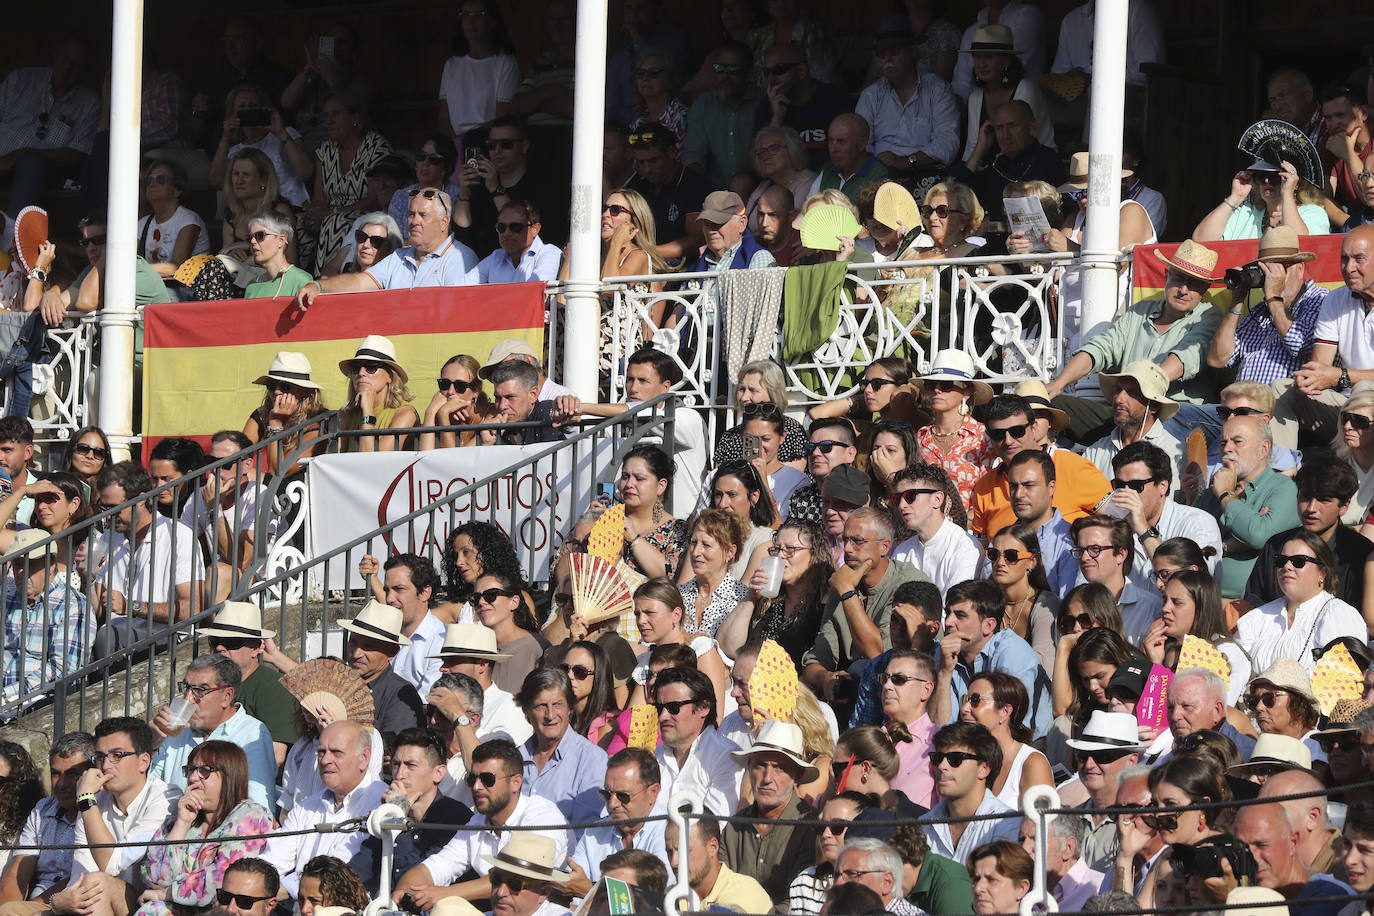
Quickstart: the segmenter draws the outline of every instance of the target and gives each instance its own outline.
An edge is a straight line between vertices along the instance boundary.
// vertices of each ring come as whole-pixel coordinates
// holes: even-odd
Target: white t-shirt
[[[698,498],[702,481],[706,477],[707,451],[705,428],[700,414],[695,410],[679,403],[674,414],[674,447],[671,451],[675,465],[669,510],[678,517],[685,518],[690,513]],[[646,444],[662,444],[662,436],[647,436],[642,441]],[[629,402],[630,407],[640,402]]]
[[[241,148],[248,147],[258,149],[270,159],[276,171],[281,196],[294,207],[301,207],[309,202],[310,195],[305,183],[289,164],[285,157],[283,143],[270,131],[260,140],[254,143],[235,144],[227,151],[230,157]],[[293,139],[300,139],[301,135],[295,128],[287,127],[288,136]]]
[[[981,546],[969,533],[946,518],[931,540],[924,545],[916,535],[900,544],[891,551],[891,558],[908,563],[925,573],[943,596],[949,587],[960,582],[977,577],[977,571],[983,555]]]
[[[166,222],[156,222],[152,213],[139,220],[137,237],[143,250],[139,253],[150,263],[164,263],[172,261],[178,237],[183,229],[196,226],[199,231],[190,255],[208,254],[210,250],[209,234],[204,221],[193,211],[181,205]]]
[[[108,559],[112,566],[111,589],[125,596],[127,602],[169,603],[175,600],[175,586],[188,583],[204,574],[197,559],[196,535],[189,527],[159,516],[136,547],[131,550],[129,542],[122,533],[114,533]],[[104,572],[99,572],[100,581],[104,582]],[[173,570],[173,550],[175,550],[175,566]]]
[[[1347,287],[1342,286],[1328,292],[1321,305],[1313,333],[1315,344],[1334,344],[1341,359],[1347,368],[1359,370],[1374,369],[1374,310],[1366,312],[1362,300],[1353,295]]]
[[[497,54],[478,60],[469,56],[451,57],[446,61],[441,78],[439,98],[447,103],[451,128],[455,135],[461,137],[466,131],[492,120],[495,116],[497,102],[509,101],[515,94],[520,82],[519,66],[515,56],[508,54]]]

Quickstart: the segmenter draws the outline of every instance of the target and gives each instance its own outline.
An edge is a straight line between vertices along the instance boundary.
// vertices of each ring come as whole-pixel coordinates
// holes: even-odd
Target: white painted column
[[[136,229],[138,216],[141,109],[141,78],[144,0],[114,0],[113,15],[109,184],[104,305],[100,313],[101,349],[99,372],[99,407],[95,418],[110,439],[115,459],[127,459],[132,436],[134,379],[133,374],[136,271]]]
[[[1119,253],[1121,183],[1119,179],[1124,121],[1125,71],[1127,44],[1128,0],[1096,0],[1089,142],[1090,162],[1087,217],[1082,242],[1083,269],[1081,338],[1086,339],[1104,329],[1113,319],[1118,302],[1118,270],[1115,258]]]
[[[596,401],[598,387],[600,246],[600,216],[605,99],[607,0],[579,0],[577,17],[572,179],[570,215],[570,245],[565,317],[562,327],[564,350],[562,383],[572,388],[584,400]]]

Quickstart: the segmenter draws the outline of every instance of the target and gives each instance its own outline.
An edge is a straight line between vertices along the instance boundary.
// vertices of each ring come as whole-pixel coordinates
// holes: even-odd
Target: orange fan
[[[15,220],[14,235],[15,239],[14,246],[25,273],[34,270],[41,246],[49,240],[49,219],[47,211],[35,206],[28,206],[21,210]]]
[[[599,557],[613,563],[618,560],[624,548],[625,536],[625,508],[623,504],[617,504],[607,509],[598,517],[588,538],[587,553],[592,556]]]
[[[570,557],[570,567],[573,603],[575,610],[589,627],[606,620],[616,618],[633,611],[633,602],[629,585],[614,561],[589,554],[575,554]]]

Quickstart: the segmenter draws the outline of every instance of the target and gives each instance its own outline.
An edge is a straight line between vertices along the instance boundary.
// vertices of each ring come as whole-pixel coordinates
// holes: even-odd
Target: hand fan
[[[754,724],[758,724],[767,719],[790,721],[796,706],[799,683],[794,662],[777,642],[766,640],[759,652],[755,666],[748,680],[749,701]]]
[[[907,231],[923,227],[923,222],[916,202],[908,190],[894,181],[887,181],[879,187],[874,200],[874,218],[888,228],[896,230],[899,222],[903,224]]]
[[[1229,662],[1217,648],[1206,641],[1190,634],[1184,637],[1175,670],[1180,671],[1192,667],[1200,667],[1217,674],[1229,685],[1231,666]]]
[[[41,247],[49,238],[49,219],[47,211],[35,206],[29,206],[22,209],[15,220],[15,249],[22,267],[26,274],[34,269]]]
[[[1346,646],[1337,644],[1325,652],[1317,662],[1311,676],[1312,689],[1319,702],[1323,714],[1330,715],[1339,700],[1360,700],[1364,688],[1363,675]]]
[[[625,537],[625,508],[623,504],[616,504],[607,509],[598,517],[588,538],[587,554],[592,556],[599,557],[613,563],[619,560],[624,547]]]
[[[573,554],[570,558],[570,568],[574,609],[589,626],[633,612],[633,603],[630,588],[614,562],[589,554]]]
[[[838,237],[856,238],[861,229],[852,212],[848,207],[830,204],[818,204],[811,207],[805,214],[802,221],[801,238],[804,247],[814,250],[839,251],[841,246]]]
[[[338,700],[338,705],[330,701],[323,701],[336,712],[341,706],[347,719],[370,725],[373,724],[375,711],[372,694],[364,681],[345,663],[332,659],[320,658],[304,662],[282,676],[281,682],[302,705],[309,708],[319,705],[320,700],[311,696],[322,692]]]

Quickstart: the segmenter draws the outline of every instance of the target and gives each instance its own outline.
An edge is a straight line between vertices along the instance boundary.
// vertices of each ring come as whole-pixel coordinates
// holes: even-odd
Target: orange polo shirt
[[[1060,448],[1051,453],[1056,475],[1056,492],[1053,504],[1070,524],[1077,519],[1093,513],[1110,491],[1110,484],[1093,463],[1071,451]],[[971,530],[986,540],[1002,528],[1017,521],[1010,503],[1009,492],[1003,463],[982,474],[975,486],[969,513]]]

